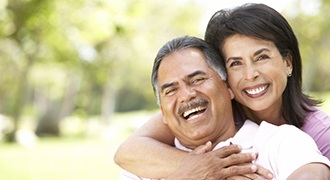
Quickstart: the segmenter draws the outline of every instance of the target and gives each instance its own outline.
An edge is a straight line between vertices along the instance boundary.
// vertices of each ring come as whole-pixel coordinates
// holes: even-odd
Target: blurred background
[[[325,100],[321,108],[330,114],[330,42],[330,0],[302,0],[254,1],[234,0],[228,1],[204,0],[125,0],[121,1],[115,0],[0,0],[0,171],[0,179],[9,180],[53,180],[64,179],[94,180],[117,179],[120,168],[113,163],[113,156],[120,143],[130,134],[152,116],[158,109],[152,90],[150,78],[152,62],[159,48],[167,41],[177,36],[192,35],[202,38],[209,18],[219,9],[228,8],[248,2],[262,2],[271,6],[284,15],[292,26],[299,40],[303,61],[303,83],[305,91],[316,98]]]

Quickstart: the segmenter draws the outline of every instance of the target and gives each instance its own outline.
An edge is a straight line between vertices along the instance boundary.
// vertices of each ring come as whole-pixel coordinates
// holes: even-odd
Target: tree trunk
[[[101,118],[102,122],[106,125],[110,124],[111,118],[113,117],[115,109],[115,101],[116,94],[113,81],[111,77],[109,77],[108,80],[107,84],[104,87],[103,95],[102,99],[102,103]]]
[[[11,142],[15,142],[15,135],[19,127],[18,126],[20,120],[21,114],[25,104],[24,97],[25,99],[26,90],[28,89],[28,85],[27,78],[29,74],[31,68],[33,64],[34,59],[34,55],[30,56],[27,55],[27,62],[26,64],[19,75],[18,81],[17,84],[16,94],[13,105],[12,118],[13,116],[13,124],[14,128],[12,132],[8,135],[8,141]]]

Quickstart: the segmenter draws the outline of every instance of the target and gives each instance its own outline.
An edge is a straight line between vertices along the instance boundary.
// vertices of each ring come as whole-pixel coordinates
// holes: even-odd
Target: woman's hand
[[[253,173],[249,174],[243,174],[241,175],[228,177],[226,180],[248,180],[252,179],[255,180],[259,180],[272,179],[273,177],[272,173],[268,170],[260,166],[256,165],[257,166],[257,170]],[[245,164],[248,166],[252,165],[251,164],[250,162],[249,164]],[[242,165],[240,166],[244,166],[246,165]]]
[[[204,145],[200,146],[186,156],[183,160],[181,164],[166,180],[175,179],[232,179],[236,177],[243,179],[252,179],[250,178],[260,179],[264,176],[268,177],[267,176],[270,172],[263,168],[257,166],[251,163],[252,161],[256,159],[256,153],[241,153],[241,147],[236,145],[229,145],[213,151],[211,151],[212,144],[209,142]]]

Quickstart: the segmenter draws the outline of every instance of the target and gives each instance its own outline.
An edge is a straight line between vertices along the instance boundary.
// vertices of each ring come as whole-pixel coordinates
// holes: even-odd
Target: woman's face
[[[274,43],[270,41],[266,41],[242,35],[233,35],[226,39],[222,49],[226,66],[228,73],[228,82],[235,95],[235,99],[243,105],[254,111],[271,110],[276,110],[276,108],[281,108],[282,102],[282,94],[286,86],[288,76],[292,71],[291,55],[284,59],[279,52]]]

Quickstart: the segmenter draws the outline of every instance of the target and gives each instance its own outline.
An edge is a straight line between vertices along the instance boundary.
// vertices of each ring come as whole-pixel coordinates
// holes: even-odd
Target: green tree
[[[199,18],[198,8],[193,2],[159,1],[147,0],[142,2],[135,0],[120,1],[88,0],[48,0],[10,0],[0,5],[1,10],[0,15],[0,53],[1,57],[0,66],[3,74],[0,78],[0,112],[12,116],[15,126],[15,130],[19,129],[20,120],[27,115],[34,117],[38,123],[35,131],[40,135],[60,135],[59,122],[67,116],[78,115],[84,118],[91,116],[100,116],[105,123],[109,123],[115,110],[122,111],[156,107],[149,79],[152,61],[159,47],[168,40],[174,37],[187,34],[194,35],[198,34],[196,23]]]
[[[309,1],[310,4],[307,6],[304,2],[306,1],[300,1],[294,4],[294,8],[290,8],[286,13],[290,19],[289,20],[298,38],[300,45],[301,52],[303,61],[303,83],[305,90],[310,91],[329,91],[330,87],[329,83],[324,82],[330,82],[330,73],[327,69],[330,65],[330,53],[329,49],[330,45],[330,13],[329,15],[330,7],[330,0],[321,0],[319,1],[315,0],[313,1]],[[296,12],[293,15],[292,12]]]

